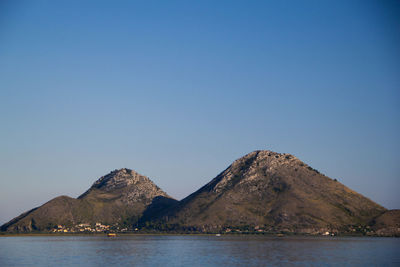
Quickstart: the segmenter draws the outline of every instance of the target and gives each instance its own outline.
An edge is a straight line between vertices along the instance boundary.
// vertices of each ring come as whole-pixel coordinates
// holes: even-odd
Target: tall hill
[[[257,229],[261,231],[281,231],[311,233],[315,233],[328,230],[335,231],[353,225],[366,225],[369,221],[383,213],[386,209],[340,183],[320,173],[291,154],[282,154],[266,150],[264,151],[254,151],[235,161],[225,170],[207,184],[181,201],[178,205],[165,212],[162,216],[152,219],[156,223],[161,221],[167,224],[202,231],[214,231],[224,229]]]
[[[162,203],[162,208],[177,202],[169,196],[157,186],[148,178],[132,170],[123,168],[112,172],[100,178],[83,194],[76,199],[66,196],[57,197],[53,199],[41,206],[24,213],[5,224],[1,227],[1,231],[19,232],[40,231],[44,231],[52,229],[57,225],[62,225],[71,226],[82,223],[87,223],[92,224],[99,222],[106,224],[115,224],[131,226],[139,220],[146,208],[151,205],[154,199],[168,199]]]

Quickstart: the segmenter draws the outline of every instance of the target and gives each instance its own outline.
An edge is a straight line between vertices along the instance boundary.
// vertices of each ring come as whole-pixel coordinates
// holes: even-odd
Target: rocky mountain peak
[[[92,186],[92,188],[103,189],[107,191],[110,190],[124,187],[142,182],[151,182],[147,177],[140,174],[130,169],[123,168],[121,169],[117,169],[104,176],[100,177]]]
[[[117,169],[101,177],[83,194],[78,198],[83,198],[89,195],[93,195],[97,196],[98,191],[111,193],[118,194],[125,202],[129,202],[136,201],[143,198],[150,200],[156,196],[161,196],[170,197],[156,185],[147,177],[138,173],[133,170],[125,168]]]
[[[251,181],[257,179],[262,179],[266,175],[275,173],[283,168],[292,169],[306,167],[308,166],[291,154],[285,153],[279,153],[268,150],[256,150],[236,160],[223,172],[215,178],[213,191],[218,192],[222,192],[225,188],[233,185]]]
[[[256,150],[234,161],[235,162],[231,165],[233,166],[242,164],[245,162],[250,163],[248,162],[257,163],[266,162],[271,163],[273,162],[281,164],[286,164],[291,162],[300,161],[294,156],[288,153],[280,153],[268,150]]]

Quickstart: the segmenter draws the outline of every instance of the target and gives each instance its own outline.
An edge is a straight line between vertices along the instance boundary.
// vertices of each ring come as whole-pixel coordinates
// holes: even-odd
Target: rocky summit
[[[171,198],[163,191],[151,181],[148,177],[141,175],[134,171],[129,169],[124,168],[119,170],[116,170],[98,179],[85,193],[78,197],[78,199],[88,199],[103,200],[118,199],[118,201],[126,205],[131,206],[137,204],[149,205],[155,197],[160,196]]]
[[[84,193],[76,199],[65,196],[58,197],[15,218],[1,227],[1,231],[14,232],[102,232],[111,230],[116,231],[165,232],[272,233],[320,234],[326,235],[349,234],[400,236],[400,219],[398,210],[390,211],[345,186],[335,179],[331,179],[292,155],[263,150],[252,152],[235,161],[226,169],[204,186],[179,202],[169,196],[152,182],[149,178],[129,169],[116,170],[100,178]]]

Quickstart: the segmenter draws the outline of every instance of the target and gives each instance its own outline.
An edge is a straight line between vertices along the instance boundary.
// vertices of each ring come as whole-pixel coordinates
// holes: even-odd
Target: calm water
[[[116,238],[81,236],[42,236],[40,237],[0,237],[0,266],[124,266],[269,266],[400,266],[400,238],[334,238],[286,237],[280,238],[255,236],[120,236]]]

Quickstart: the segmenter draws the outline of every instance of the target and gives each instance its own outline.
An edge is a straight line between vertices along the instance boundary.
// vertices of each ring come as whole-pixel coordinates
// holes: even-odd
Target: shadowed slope
[[[372,220],[371,224],[372,228],[378,235],[385,236],[395,236],[400,237],[400,212],[399,208],[394,210],[390,210],[377,217]]]

